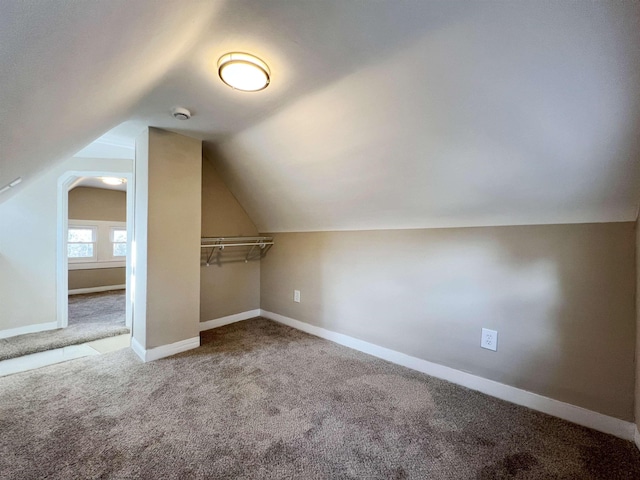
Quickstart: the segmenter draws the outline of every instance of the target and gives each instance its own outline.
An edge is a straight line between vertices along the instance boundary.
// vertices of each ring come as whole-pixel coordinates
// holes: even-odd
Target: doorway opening
[[[127,246],[126,207],[126,179],[119,177],[82,177],[68,192],[67,258],[68,262],[68,318],[66,336],[95,339],[131,334],[126,323],[126,268]]]
[[[68,172],[59,181],[58,256],[58,309],[57,314],[58,328],[63,329],[67,336],[99,339],[127,335],[125,346],[129,345],[132,327],[133,269],[132,241],[133,231],[133,185],[131,173],[111,172]]]

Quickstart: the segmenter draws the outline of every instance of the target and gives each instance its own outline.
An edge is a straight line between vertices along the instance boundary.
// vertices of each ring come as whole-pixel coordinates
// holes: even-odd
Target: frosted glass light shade
[[[221,79],[224,83],[235,89],[250,92],[263,90],[269,85],[270,79],[270,71],[265,62],[252,55],[244,53],[229,53],[222,56],[218,61],[218,72]]]
[[[111,177],[102,177],[101,179],[104,184],[115,186],[120,185],[124,183],[126,179],[121,178]]]

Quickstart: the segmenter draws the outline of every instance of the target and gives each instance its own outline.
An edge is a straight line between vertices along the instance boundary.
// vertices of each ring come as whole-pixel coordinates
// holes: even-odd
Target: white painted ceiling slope
[[[242,0],[218,2],[143,0],[92,2],[28,1],[0,2],[0,104],[6,109],[0,116],[0,186],[20,175],[26,179],[81,148],[118,124],[118,136],[132,139],[146,124],[205,139],[205,151],[261,231],[287,231],[623,221],[635,219],[640,190],[640,5],[634,1],[570,2],[510,1],[446,2],[438,1],[370,2],[335,0],[309,2]],[[249,51],[269,62],[273,83],[263,92],[248,94],[227,89],[215,76],[215,60],[229,50]],[[187,123],[172,119],[167,112],[178,104],[191,109],[195,116]]]

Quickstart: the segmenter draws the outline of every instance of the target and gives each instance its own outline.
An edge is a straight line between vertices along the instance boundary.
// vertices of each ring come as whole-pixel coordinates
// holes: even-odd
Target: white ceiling
[[[121,124],[98,138],[75,154],[74,157],[85,158],[128,159],[135,160],[135,139],[136,135],[145,129],[145,125],[137,121],[128,121]]]
[[[144,0],[97,2],[50,1],[45,6],[38,1],[2,2],[0,12],[0,104],[6,108],[0,119],[0,186],[18,176],[28,177],[78,150],[115,126],[101,142],[113,148],[109,156],[131,152],[131,140],[148,124],[204,139],[207,153],[261,231],[429,227],[634,220],[640,193],[640,2],[440,1],[369,2],[336,0],[318,2],[260,1],[205,2]],[[272,71],[272,83],[265,91],[251,94],[232,91],[215,77],[216,58],[230,50],[250,51],[267,61]],[[194,115],[187,123],[174,120],[168,113],[177,104],[191,109]]]

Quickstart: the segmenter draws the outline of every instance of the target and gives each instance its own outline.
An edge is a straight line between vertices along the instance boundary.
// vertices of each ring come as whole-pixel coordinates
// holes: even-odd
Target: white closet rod
[[[205,264],[209,266],[214,254],[217,249],[219,255],[224,251],[226,247],[251,247],[245,257],[245,262],[256,259],[263,258],[274,243],[273,237],[201,237],[201,249],[211,249],[208,254]],[[258,248],[257,253],[253,254],[257,246]]]
[[[204,248],[211,248],[226,247],[249,246],[273,245],[274,243],[273,241],[269,242],[263,241],[255,241],[257,242],[245,243],[229,243],[207,244],[202,244],[201,247]]]
[[[272,237],[203,237],[201,240],[201,248],[229,247],[246,246],[258,246],[273,245],[274,243]]]

